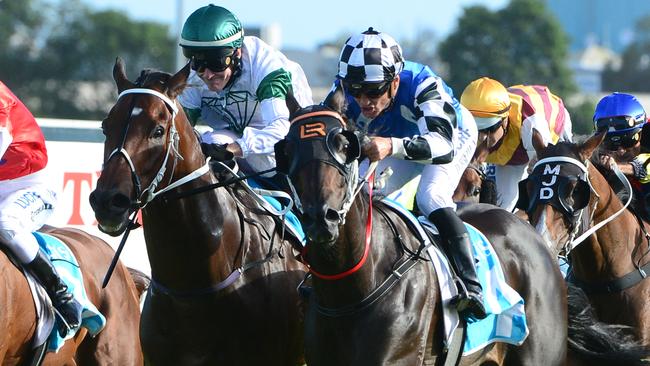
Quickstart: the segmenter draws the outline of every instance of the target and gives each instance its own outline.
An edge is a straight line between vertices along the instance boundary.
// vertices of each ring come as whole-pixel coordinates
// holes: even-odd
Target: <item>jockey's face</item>
[[[479,145],[483,144],[487,149],[492,149],[502,140],[506,133],[508,125],[508,119],[506,116],[502,121],[495,125],[490,128],[479,131]]]
[[[208,67],[204,67],[198,70],[197,69],[197,74],[205,83],[208,88],[212,91],[218,92],[223,90],[226,86],[230,80],[233,74],[235,66],[231,65],[222,71],[214,71]],[[241,56],[241,49],[237,49],[235,52],[235,57],[240,58]]]
[[[621,163],[629,162],[633,160],[636,156],[640,154],[640,142],[637,142],[637,144],[631,147],[618,146],[615,150],[608,149],[604,147],[600,149],[607,155],[611,156],[616,162]]]
[[[399,84],[399,74],[391,81],[389,86],[384,93],[378,96],[373,95],[369,97],[368,93],[361,92],[353,96],[361,108],[361,112],[366,118],[373,119],[375,118],[390,105],[392,97],[396,94]]]

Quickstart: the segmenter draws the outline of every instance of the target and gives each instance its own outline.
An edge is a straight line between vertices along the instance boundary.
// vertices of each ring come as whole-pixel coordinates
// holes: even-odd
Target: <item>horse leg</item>
[[[140,311],[138,298],[135,286],[125,266],[119,264],[107,288],[101,290],[101,302],[94,302],[106,319],[106,327],[94,338],[88,337],[80,346],[78,357],[81,365],[143,365],[143,358],[140,346],[139,329]],[[124,301],[124,297],[134,297],[129,301]]]

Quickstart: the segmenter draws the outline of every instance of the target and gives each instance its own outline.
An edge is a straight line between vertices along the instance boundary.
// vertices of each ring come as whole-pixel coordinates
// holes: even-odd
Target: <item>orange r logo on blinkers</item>
[[[303,139],[317,137],[321,136],[322,137],[326,136],[325,128],[325,124],[322,122],[311,123],[305,124],[300,126],[300,138]]]

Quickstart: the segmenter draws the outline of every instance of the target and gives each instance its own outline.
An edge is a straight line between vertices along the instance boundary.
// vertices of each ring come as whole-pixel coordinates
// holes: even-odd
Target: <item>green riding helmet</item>
[[[234,14],[225,8],[211,4],[198,9],[191,14],[185,22],[181,34],[180,44],[186,57],[190,58],[197,53],[220,49],[224,51],[229,50],[233,50],[241,47],[243,42],[244,32],[240,21]]]

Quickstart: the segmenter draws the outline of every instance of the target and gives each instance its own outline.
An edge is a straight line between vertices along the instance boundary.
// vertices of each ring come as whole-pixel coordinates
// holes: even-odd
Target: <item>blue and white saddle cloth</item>
[[[86,328],[91,336],[97,335],[104,327],[106,323],[105,318],[88,298],[84,287],[82,274],[77,261],[70,249],[59,239],[47,234],[37,232],[33,233],[36,238],[40,247],[49,257],[57,272],[73,294],[75,298],[83,307],[81,327]],[[36,308],[39,315],[39,321],[33,346],[36,347],[48,341],[47,351],[57,352],[63,345],[66,340],[72,338],[79,329],[69,333],[64,339],[57,332],[59,319],[54,317],[51,308],[51,301],[44,291],[41,286],[34,286],[37,282],[29,273],[25,272],[35,297]],[[39,298],[46,302],[45,307],[40,303]]]
[[[483,288],[484,303],[488,316],[481,320],[468,320],[463,355],[469,355],[494,342],[502,342],[520,346],[528,336],[528,329],[524,310],[524,299],[506,283],[501,265],[495,252],[490,242],[480,231],[469,224],[465,223],[470,236],[474,257],[478,262],[476,266],[479,280]],[[442,297],[446,341],[449,342],[453,333],[458,326],[460,321],[458,312],[449,306],[450,299],[457,295],[458,291],[454,283],[450,265],[445,255],[435,246],[430,246],[429,255],[436,270]],[[421,216],[418,220],[413,214],[391,199],[385,198],[382,201],[413,223],[418,230],[422,230],[421,224],[436,228],[425,218]],[[420,231],[421,240],[428,240],[424,231]]]
[[[300,222],[296,215],[290,210],[284,214],[284,221],[285,227],[289,233],[295,237],[300,241],[303,246],[306,244],[306,237]],[[282,211],[284,210],[286,206],[282,204],[279,200],[272,196],[263,194],[260,194],[261,197],[272,206],[275,210]],[[250,178],[245,181],[252,188],[263,188],[257,180]]]

